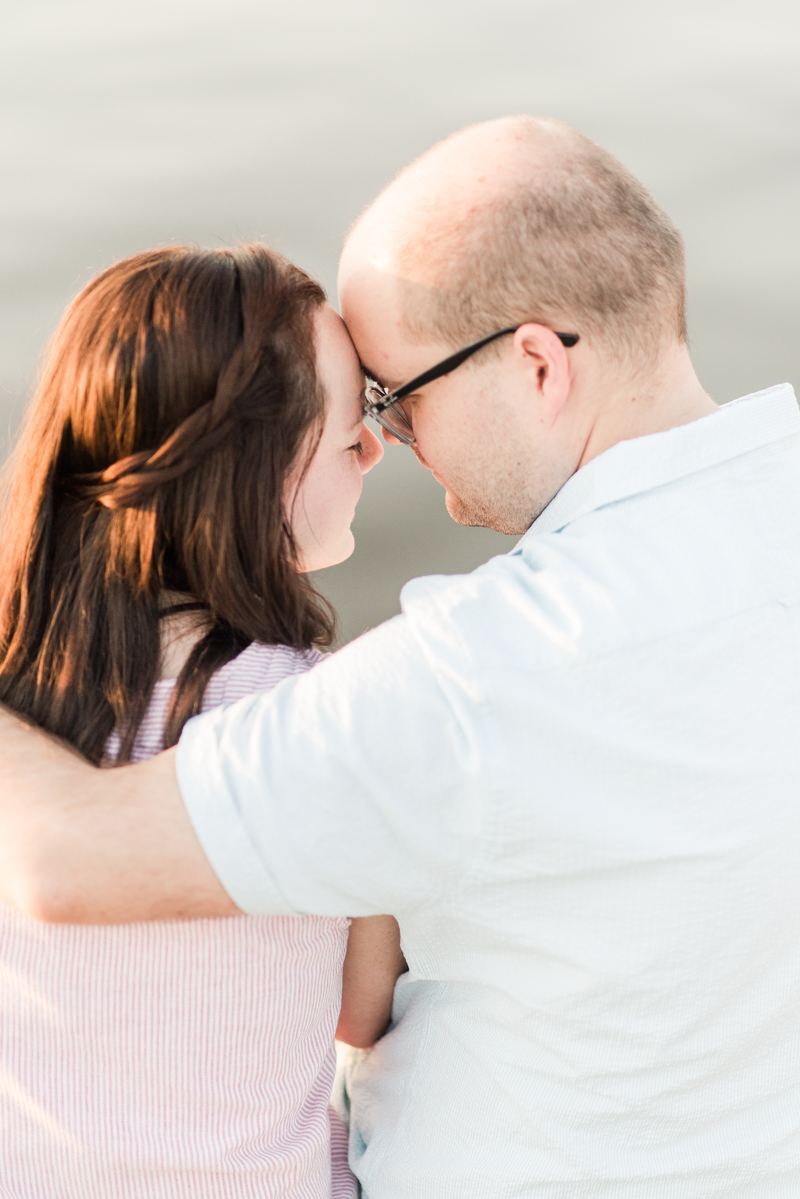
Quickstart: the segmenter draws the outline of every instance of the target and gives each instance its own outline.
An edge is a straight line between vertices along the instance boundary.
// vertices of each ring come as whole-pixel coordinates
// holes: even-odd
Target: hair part
[[[304,648],[332,643],[333,611],[297,567],[296,549],[284,504],[287,480],[294,466],[313,453],[324,421],[324,395],[316,373],[313,316],[325,297],[320,285],[276,253],[258,243],[230,249],[204,250],[182,246],[146,251],[119,262],[90,282],[71,304],[56,334],[22,434],[9,464],[0,565],[0,700],[73,745],[92,761],[101,762],[109,735],[116,727],[121,737],[120,763],[128,760],[161,668],[160,595],[165,591],[190,594],[207,607],[208,626],[177,679],[164,745],[175,744],[185,721],[198,712],[211,674],[255,640]]]
[[[405,324],[412,337],[464,345],[497,328],[534,321],[571,332],[606,347],[613,355],[634,362],[655,358],[666,340],[686,340],[684,246],[679,230],[642,185],[613,155],[581,134],[557,122],[518,117],[513,124],[518,157],[529,148],[536,153],[536,169],[522,169],[511,187],[492,189],[484,199],[457,197],[452,205],[431,202],[400,230],[393,257],[405,291]]]

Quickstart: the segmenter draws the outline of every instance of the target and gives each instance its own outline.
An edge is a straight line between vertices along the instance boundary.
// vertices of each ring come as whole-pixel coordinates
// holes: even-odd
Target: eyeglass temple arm
[[[405,385],[399,388],[386,397],[389,404],[399,401],[426,384],[449,373],[482,347],[501,337],[516,332],[517,326],[502,329],[491,334],[462,349]],[[566,348],[572,348],[580,339],[578,334],[556,333],[556,335]]]

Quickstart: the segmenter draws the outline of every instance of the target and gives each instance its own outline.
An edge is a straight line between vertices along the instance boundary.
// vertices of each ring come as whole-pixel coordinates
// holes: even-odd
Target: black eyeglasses
[[[449,373],[480,349],[494,340],[506,335],[515,333],[518,326],[499,330],[460,350],[400,387],[390,391],[376,382],[369,382],[365,392],[364,411],[401,442],[409,446],[414,444],[415,437],[410,420],[399,402],[423,386]],[[555,334],[566,348],[572,348],[579,340],[579,334],[559,333]]]

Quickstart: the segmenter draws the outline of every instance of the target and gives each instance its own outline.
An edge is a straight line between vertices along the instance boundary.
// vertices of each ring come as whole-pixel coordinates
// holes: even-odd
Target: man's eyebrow
[[[388,391],[392,390],[388,382],[362,362],[361,365],[361,369],[367,378],[377,383]]]

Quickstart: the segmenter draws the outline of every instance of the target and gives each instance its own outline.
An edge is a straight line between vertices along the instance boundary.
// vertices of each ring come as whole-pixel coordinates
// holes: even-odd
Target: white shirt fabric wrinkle
[[[245,912],[398,915],[409,970],[397,983],[392,1030],[352,1068],[351,1162],[369,1199],[707,1199],[711,1196],[782,1199],[800,1194],[800,869],[800,414],[790,386],[781,385],[735,402],[693,424],[616,445],[573,476],[514,549],[466,576],[417,579],[402,591],[403,615],[370,632],[295,681],[190,723],[178,749],[178,774],[189,815],[222,883]]]

